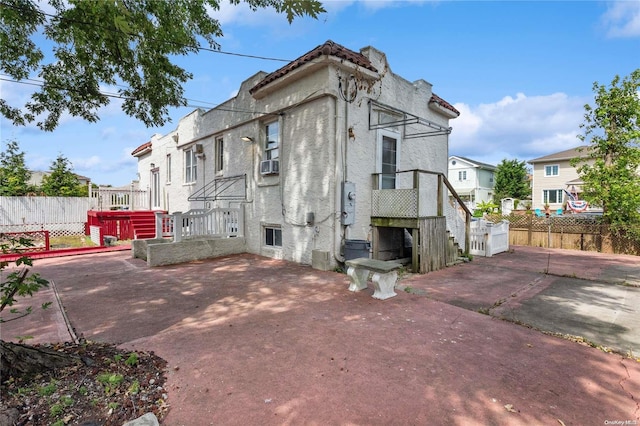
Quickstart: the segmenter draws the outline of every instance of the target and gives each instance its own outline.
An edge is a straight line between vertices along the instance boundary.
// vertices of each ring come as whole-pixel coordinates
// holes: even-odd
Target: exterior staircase
[[[130,213],[131,225],[133,229],[133,239],[146,239],[155,238],[156,233],[155,230],[155,211],[134,211]]]
[[[463,254],[464,254],[458,243],[453,235],[452,236],[448,230],[447,233],[448,237],[447,248],[446,247],[447,253],[446,257],[447,261],[446,266],[449,267],[457,264],[464,263],[465,256],[464,258]]]

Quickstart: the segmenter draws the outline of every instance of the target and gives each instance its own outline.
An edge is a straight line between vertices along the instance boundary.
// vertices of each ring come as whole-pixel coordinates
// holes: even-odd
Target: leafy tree
[[[495,209],[499,208],[499,205],[489,201],[482,201],[478,203],[477,204],[476,209],[474,212],[474,217],[482,217],[483,214],[488,214],[492,213],[496,210]]]
[[[585,105],[585,121],[581,126],[585,133],[578,137],[584,142],[589,142],[588,147],[584,149],[586,157],[572,159],[572,164],[577,170],[583,182],[583,198],[592,204],[603,207],[603,220],[617,228],[640,222],[640,68],[621,80],[617,75],[609,86],[594,83],[593,88],[595,95],[595,106]]]
[[[127,114],[140,120],[148,126],[160,126],[168,121],[168,107],[187,105],[182,86],[193,75],[170,61],[175,57],[196,53],[205,48],[198,40],[205,40],[211,49],[219,50],[220,46],[215,39],[223,36],[219,21],[211,17],[210,12],[219,10],[221,0],[138,0],[134,1],[98,0],[47,0],[55,12],[49,15],[38,8],[36,0],[3,0],[0,12],[0,71],[18,81],[26,80],[35,72],[43,82],[41,87],[23,107],[10,106],[4,99],[0,100],[0,112],[18,126],[34,121],[43,130],[51,131],[58,125],[61,114],[65,112],[92,122],[98,121],[98,109],[109,103],[109,95],[100,91],[100,85],[119,86],[117,97],[124,99],[122,109]],[[290,24],[295,17],[309,16],[316,19],[324,10],[319,0],[229,0],[231,4],[247,3],[252,10],[272,7],[279,13],[284,13]],[[34,40],[41,32],[52,44],[53,58],[45,64],[46,54]]]
[[[34,191],[34,187],[28,183],[31,177],[31,173],[26,167],[24,159],[25,153],[19,150],[19,146],[17,141],[13,140],[8,142],[6,152],[0,153],[0,196],[21,196],[26,195]]]
[[[497,166],[495,172],[494,199],[497,203],[504,198],[525,199],[531,195],[531,190],[528,179],[528,170],[525,161],[519,161],[516,159],[511,160],[503,159],[501,163]]]
[[[52,162],[50,175],[44,176],[41,188],[42,194],[49,196],[73,197],[88,196],[88,190],[85,186],[80,184],[77,177],[73,172],[71,162],[61,154]]]

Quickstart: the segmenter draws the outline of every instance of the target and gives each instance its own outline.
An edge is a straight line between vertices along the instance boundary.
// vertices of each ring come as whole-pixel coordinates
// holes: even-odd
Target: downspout
[[[344,103],[344,126],[342,134],[343,135],[344,157],[344,163],[343,168],[344,170],[343,181],[348,181],[348,123],[348,107],[349,103],[345,98]],[[350,231],[349,225],[344,225],[344,233],[345,239],[349,237]],[[347,81],[347,94],[349,88],[350,78]],[[340,197],[340,204],[337,204],[340,206],[342,201]],[[356,189],[356,193],[360,190]],[[343,196],[340,194],[341,198]]]
[[[334,147],[334,190],[333,211],[338,212],[337,221],[334,217],[333,245],[334,259],[340,263],[344,263],[344,258],[340,255],[342,238],[342,227],[340,219],[341,213],[341,184],[344,179],[342,172],[345,171],[346,164],[339,164],[342,159],[341,153],[340,138],[341,131],[339,133],[338,126],[337,106],[338,100],[337,96],[332,96],[333,102],[330,113],[334,115],[333,125]]]

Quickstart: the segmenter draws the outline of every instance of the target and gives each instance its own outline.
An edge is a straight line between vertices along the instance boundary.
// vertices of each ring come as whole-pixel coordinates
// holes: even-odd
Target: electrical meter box
[[[342,188],[341,223],[343,225],[351,225],[355,223],[355,208],[356,198],[355,183],[351,182],[342,182]]]

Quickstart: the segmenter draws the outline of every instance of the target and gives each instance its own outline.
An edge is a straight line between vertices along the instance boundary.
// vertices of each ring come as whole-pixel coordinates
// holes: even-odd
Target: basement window
[[[272,247],[282,247],[282,229],[278,226],[269,225],[264,227],[264,245]]]

